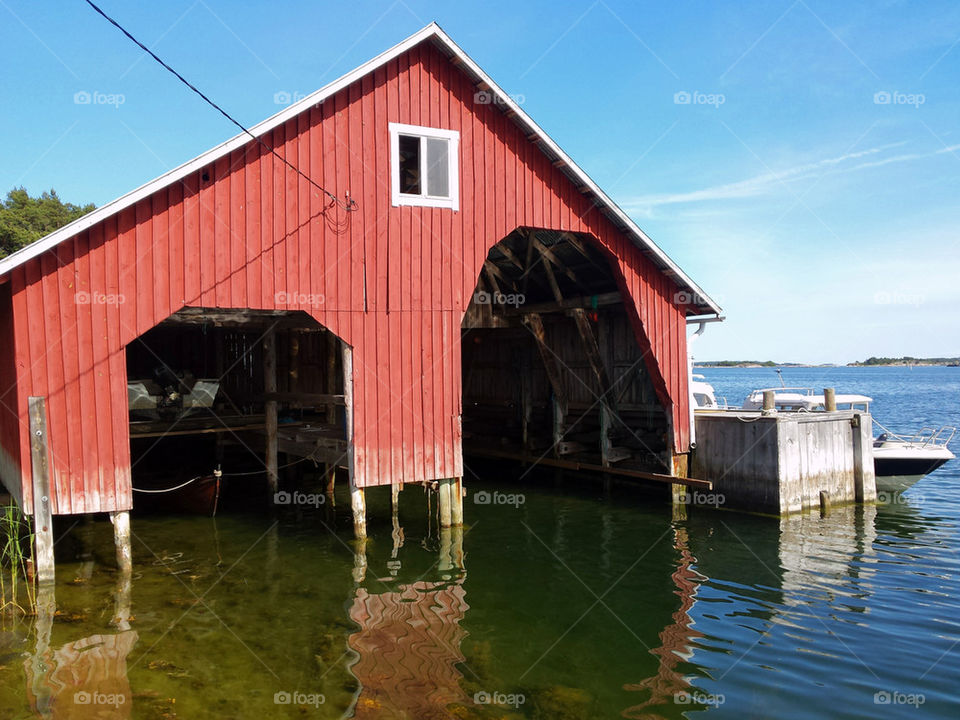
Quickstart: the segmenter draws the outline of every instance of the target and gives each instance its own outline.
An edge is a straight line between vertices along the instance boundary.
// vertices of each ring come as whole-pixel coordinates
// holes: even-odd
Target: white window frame
[[[449,208],[455,211],[459,211],[459,141],[460,135],[458,131],[396,123],[389,123],[391,158],[391,175],[392,205]],[[421,186],[423,194],[400,193],[399,135],[415,136],[421,138]],[[448,181],[449,197],[430,196],[426,194],[428,183],[426,142],[427,138],[448,140]]]

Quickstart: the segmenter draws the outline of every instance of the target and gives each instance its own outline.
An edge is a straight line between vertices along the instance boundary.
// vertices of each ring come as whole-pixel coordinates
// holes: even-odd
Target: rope
[[[151,494],[158,494],[176,491],[194,482],[203,478],[205,476],[197,476],[177,486],[164,489],[145,489],[132,487],[132,490],[136,492]]]
[[[268,469],[264,468],[263,470],[251,471],[252,472],[230,473],[224,473],[223,477],[236,477],[256,475],[266,473]],[[316,464],[315,458],[311,455],[309,455],[292,462],[278,466],[278,470],[287,468],[309,460]]]

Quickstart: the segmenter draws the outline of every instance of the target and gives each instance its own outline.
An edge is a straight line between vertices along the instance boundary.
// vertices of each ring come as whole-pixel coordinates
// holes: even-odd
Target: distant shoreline
[[[872,357],[864,361],[857,361],[845,364],[829,363],[814,364],[800,363],[778,363],[771,361],[712,361],[698,362],[694,363],[694,369],[740,368],[819,368],[842,367],[912,367],[916,366],[929,367],[960,367],[960,358],[914,358],[910,357],[896,358],[878,358]]]

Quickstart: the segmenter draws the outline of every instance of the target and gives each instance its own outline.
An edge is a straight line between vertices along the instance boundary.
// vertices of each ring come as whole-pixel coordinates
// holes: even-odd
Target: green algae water
[[[462,531],[438,531],[421,487],[406,487],[397,524],[391,523],[388,488],[367,491],[370,540],[363,549],[353,541],[346,496],[337,496],[337,505],[285,507],[276,512],[230,504],[215,519],[170,515],[133,516],[134,574],[128,588],[117,574],[109,522],[58,518],[56,614],[5,623],[0,631],[0,718],[679,718],[707,712],[711,717],[956,717],[960,674],[960,588],[958,558],[960,468],[954,461],[923,480],[902,497],[874,506],[782,519],[691,506],[685,519],[676,519],[663,494],[566,474],[510,472],[494,466],[472,466]],[[835,369],[787,379],[790,385],[830,386],[875,397],[874,415],[895,429],[957,421],[960,369]],[[751,388],[776,384],[760,370],[706,371],[719,394],[738,400]]]

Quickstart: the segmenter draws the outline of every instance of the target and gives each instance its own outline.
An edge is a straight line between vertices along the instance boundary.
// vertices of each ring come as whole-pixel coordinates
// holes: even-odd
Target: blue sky
[[[960,355],[960,73],[960,4],[953,2],[646,2],[375,2],[262,4],[208,0],[137,3],[102,0],[100,6],[248,126],[278,112],[287,96],[310,93],[435,20],[665,249],[725,309],[726,323],[710,326],[694,348],[699,359],[750,358],[811,362],[845,362],[873,355]],[[0,81],[0,129],[7,140],[0,148],[0,190],[24,184],[33,194],[54,186],[65,200],[103,204],[234,135],[234,128],[79,0],[44,3],[0,1],[0,54],[5,70]],[[86,92],[96,101],[77,105],[74,95]]]

